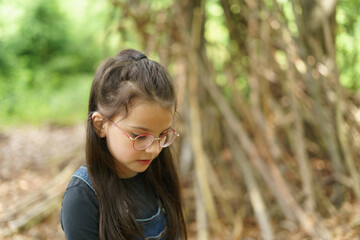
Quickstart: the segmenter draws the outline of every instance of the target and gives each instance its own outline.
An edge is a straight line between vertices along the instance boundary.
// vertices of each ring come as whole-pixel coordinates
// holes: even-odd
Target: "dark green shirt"
[[[82,180],[73,176],[70,182],[63,197],[61,216],[61,225],[67,240],[78,240],[82,239],[87,240],[98,239],[99,233],[99,205],[94,191]],[[127,188],[130,198],[134,200],[135,210],[134,215],[136,219],[145,219],[154,215],[158,210],[159,205],[155,195],[151,188],[147,187],[143,173],[138,173],[135,177],[123,180]]]

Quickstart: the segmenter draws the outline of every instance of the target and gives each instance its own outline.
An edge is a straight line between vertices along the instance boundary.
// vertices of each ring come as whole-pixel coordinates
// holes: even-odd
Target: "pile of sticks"
[[[130,4],[113,0],[114,7],[128,21],[132,23],[142,45],[148,54],[157,53],[162,62],[170,66],[179,88],[179,110],[185,135],[178,151],[181,155],[179,164],[186,182],[194,190],[193,201],[188,205],[189,221],[196,221],[197,239],[208,239],[225,234],[223,229],[230,229],[227,238],[240,239],[244,234],[246,221],[255,217],[263,239],[275,239],[284,228],[287,232],[300,231],[314,239],[333,239],[334,233],[325,223],[326,219],[337,214],[343,204],[352,204],[360,199],[359,162],[355,160],[360,158],[360,101],[355,92],[344,88],[340,83],[336,62],[335,31],[335,17],[336,1],[329,5],[325,12],[317,1],[290,2],[294,19],[291,23],[285,13],[285,7],[275,0],[269,1],[256,0],[238,1],[220,0],[230,40],[229,46],[212,46],[205,37],[207,20],[207,1],[175,1],[164,9],[149,12],[150,4]],[[130,31],[121,20],[117,28],[125,44]],[[155,35],[143,29],[156,29]],[[218,67],[222,55],[224,60]]]

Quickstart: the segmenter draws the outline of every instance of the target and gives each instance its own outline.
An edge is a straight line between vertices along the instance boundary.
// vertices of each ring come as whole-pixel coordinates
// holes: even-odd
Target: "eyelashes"
[[[151,134],[146,133],[140,134],[130,133],[133,138],[135,138],[139,137],[141,140],[141,138],[145,138],[147,134],[148,135],[153,135]],[[161,135],[159,137],[163,136],[170,132],[171,128],[168,129],[163,132],[159,134]],[[143,135],[145,136],[142,136]]]

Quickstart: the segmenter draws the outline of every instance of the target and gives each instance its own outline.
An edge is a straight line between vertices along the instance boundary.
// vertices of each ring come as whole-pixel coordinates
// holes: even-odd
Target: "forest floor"
[[[51,240],[65,239],[60,224],[60,210],[61,200],[57,202],[57,207],[51,213],[43,217],[41,221],[33,226],[29,225],[25,226],[22,230],[14,233],[10,236],[4,237],[1,232],[5,226],[11,229],[11,225],[17,224],[12,218],[18,218],[21,216],[15,215],[11,216],[21,205],[24,199],[26,199],[50,184],[56,175],[63,170],[70,161],[75,152],[82,152],[84,141],[84,126],[75,126],[73,127],[63,127],[25,128],[2,130],[0,134],[0,240],[5,239],[14,240],[53,239]],[[343,240],[352,239],[356,240],[360,239],[360,204],[351,203],[346,203],[337,213],[327,219],[324,219],[323,225],[330,229],[334,240],[335,239]],[[254,240],[262,239],[258,229],[254,220],[251,222],[244,222],[242,228],[242,237],[238,239]],[[292,239],[296,240],[305,239],[310,239],[301,230],[293,229],[291,231],[279,226],[276,239]],[[223,228],[227,233],[217,237],[209,237],[209,239],[232,239],[232,229],[228,228]],[[197,239],[194,236],[196,232],[196,225],[193,221],[189,226],[190,239]],[[64,184],[60,186],[63,192],[69,179],[65,179]],[[70,156],[65,161],[66,156]]]
[[[0,220],[6,220],[6,215],[15,211],[23,199],[25,199],[41,189],[55,177],[64,166],[61,162],[64,156],[69,155],[83,146],[84,134],[84,127],[80,126],[62,128],[56,127],[32,128],[21,128],[2,131],[0,136]],[[61,229],[60,222],[60,203],[58,208],[38,224],[7,237],[0,237],[0,239],[24,240],[37,239],[64,239],[64,235]],[[0,229],[5,223],[0,221]],[[12,218],[17,218],[20,216],[16,216]],[[10,223],[5,226],[9,227]]]

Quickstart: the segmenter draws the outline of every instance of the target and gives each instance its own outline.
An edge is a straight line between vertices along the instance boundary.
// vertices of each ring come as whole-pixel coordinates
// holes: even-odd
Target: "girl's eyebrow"
[[[129,125],[129,127],[145,131],[145,132],[149,132],[151,131],[147,128],[140,126],[135,126]],[[167,131],[167,130],[171,129],[171,126],[169,126],[169,127],[162,131],[163,132]]]
[[[146,131],[150,131],[150,130],[144,127],[139,126],[135,126],[129,125],[129,127],[141,130]]]

